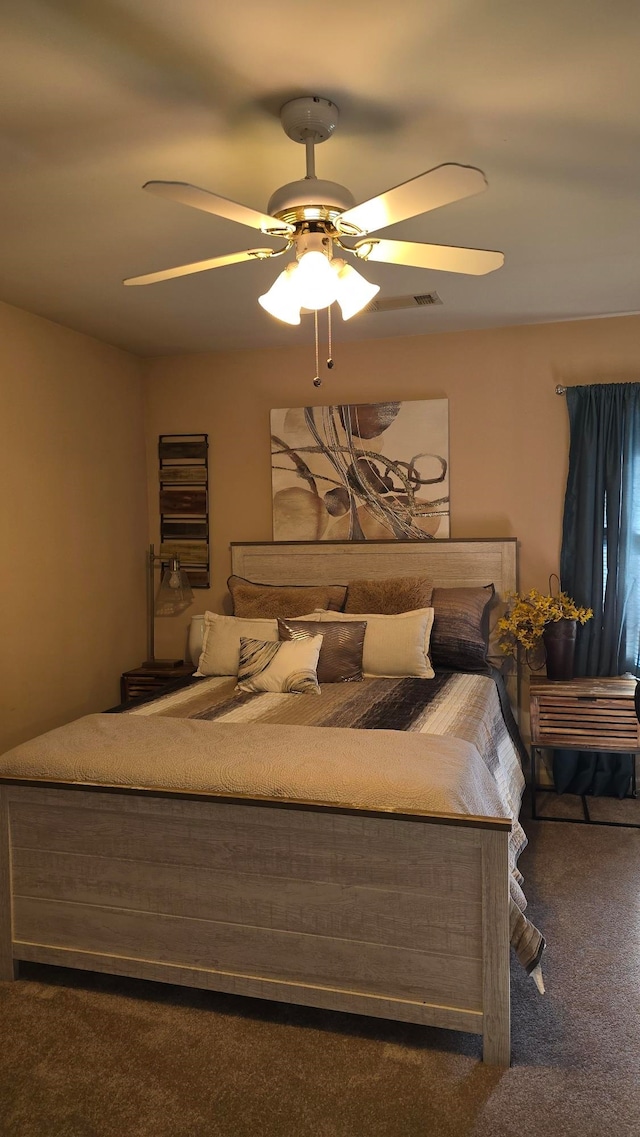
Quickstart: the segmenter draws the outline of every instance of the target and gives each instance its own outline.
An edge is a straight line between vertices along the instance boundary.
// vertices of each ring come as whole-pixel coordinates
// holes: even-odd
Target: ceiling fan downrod
[[[305,180],[316,179],[315,164],[315,136],[310,135],[309,134],[305,140],[306,150],[306,171]]]
[[[281,122],[286,135],[293,140],[306,146],[306,180],[315,179],[315,146],[329,139],[333,133],[339,121],[339,111],[337,106],[328,99],[317,96],[309,96],[291,100],[282,106],[280,113]]]

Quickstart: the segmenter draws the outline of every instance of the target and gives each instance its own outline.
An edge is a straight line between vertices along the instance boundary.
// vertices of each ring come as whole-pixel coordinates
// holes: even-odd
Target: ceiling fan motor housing
[[[333,220],[343,211],[352,208],[355,204],[355,199],[348,189],[338,183],[314,178],[306,178],[288,184],[277,189],[270,199],[267,208],[268,214],[289,222],[305,220]]]
[[[312,230],[308,231],[306,229],[295,238],[295,248],[297,261],[306,253],[311,252],[319,252],[326,256],[331,262],[333,251],[333,241],[325,232]]]

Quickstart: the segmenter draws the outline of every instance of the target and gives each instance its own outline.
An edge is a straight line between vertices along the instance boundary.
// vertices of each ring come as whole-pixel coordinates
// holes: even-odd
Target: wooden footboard
[[[431,1025],[482,1034],[484,1062],[508,1066],[510,1052],[507,821],[422,815],[370,814],[344,809],[73,788],[9,784],[0,787],[0,979],[13,978],[15,961],[26,960],[87,969]]]

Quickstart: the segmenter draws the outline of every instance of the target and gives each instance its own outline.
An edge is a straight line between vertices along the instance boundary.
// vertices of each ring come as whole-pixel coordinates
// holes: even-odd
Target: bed
[[[471,743],[426,730],[404,737],[393,731],[209,721],[174,716],[170,708],[190,696],[187,688],[167,697],[160,715],[141,704],[122,715],[91,715],[11,751],[0,760],[0,979],[12,979],[21,960],[68,966],[467,1031],[482,1035],[484,1062],[505,1066],[510,1060],[509,959],[514,919],[513,891],[519,888],[513,845],[523,775],[514,773],[516,804],[505,805]],[[354,578],[426,577],[441,589],[494,584],[498,599],[517,587],[516,540],[244,544],[232,546],[232,573],[266,584],[344,582]],[[440,770],[446,798],[433,797],[429,771]],[[456,764],[469,762],[478,785],[469,789]],[[370,704],[379,702],[377,689],[368,688]]]

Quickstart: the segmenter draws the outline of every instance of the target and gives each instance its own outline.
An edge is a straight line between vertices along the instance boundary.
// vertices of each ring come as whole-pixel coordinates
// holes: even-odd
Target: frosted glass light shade
[[[336,267],[341,263],[336,279],[337,286],[336,293],[336,298],[341,310],[343,319],[347,320],[362,310],[379,293],[380,287],[369,282],[348,263],[334,261]]]
[[[312,250],[303,254],[300,259],[293,280],[300,307],[315,310],[326,308],[336,299],[337,285],[337,279],[331,263],[324,253]]]
[[[340,306],[343,319],[347,320],[365,307],[380,290],[380,286],[372,284],[351,266],[339,258],[330,260],[321,251],[311,250],[302,255],[298,261],[290,263],[278,276],[269,290],[258,298],[260,305],[275,318],[293,325],[300,324],[300,310],[314,311],[329,307],[336,299]]]
[[[300,302],[293,282],[297,271],[297,262],[292,262],[276,279],[268,292],[258,298],[259,303],[269,314],[282,321],[293,325],[300,324]]]
[[[193,593],[186,572],[180,568],[178,560],[172,560],[164,571],[159,589],[156,597],[154,610],[156,616],[173,616],[181,613],[193,603]]]

